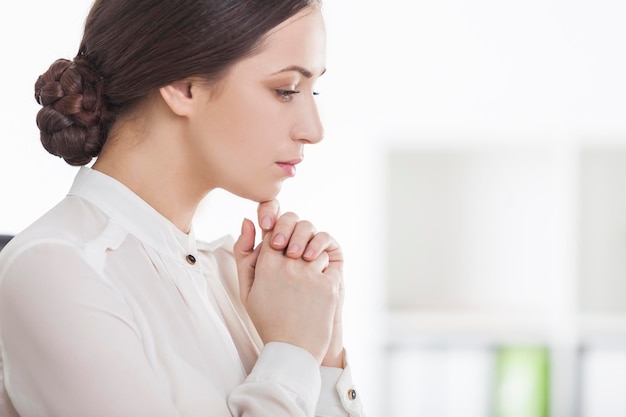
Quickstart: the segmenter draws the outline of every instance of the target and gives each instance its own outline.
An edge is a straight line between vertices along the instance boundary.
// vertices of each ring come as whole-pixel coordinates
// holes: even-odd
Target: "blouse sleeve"
[[[319,367],[312,356],[306,350],[285,343],[271,342],[265,346],[253,370],[245,382],[232,393],[229,403],[234,415],[249,415],[242,412],[246,409],[250,416],[309,415],[314,408],[316,417],[365,417],[360,400],[354,391],[349,366],[344,369],[324,367]],[[287,403],[297,404],[300,409],[300,413],[293,409],[287,414],[281,413]],[[267,393],[266,401],[258,401],[260,395]],[[273,401],[281,396],[285,399],[282,403]]]
[[[54,417],[74,417],[96,415],[104,417],[123,416],[144,416],[179,417],[177,410],[165,395],[146,358],[129,308],[115,288],[100,278],[82,258],[78,249],[69,246],[41,244],[24,251],[8,267],[0,283],[0,327],[4,368],[5,386],[13,404],[21,417],[49,416]]]
[[[364,412],[361,398],[357,391],[353,382],[349,363],[344,369],[325,367],[321,367],[322,386],[316,412],[316,417],[344,417],[348,416],[355,417],[366,417]]]

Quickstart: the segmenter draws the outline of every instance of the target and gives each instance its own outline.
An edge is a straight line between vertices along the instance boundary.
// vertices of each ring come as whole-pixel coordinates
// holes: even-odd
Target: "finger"
[[[254,248],[255,236],[256,233],[254,225],[249,219],[244,219],[242,223],[241,231],[240,235],[235,243],[233,247],[234,251],[235,258],[237,262],[242,259],[248,255],[252,252]]]
[[[257,208],[258,222],[262,230],[262,237],[264,237],[268,232],[272,230],[279,216],[280,212],[280,206],[278,200],[273,199],[269,201],[260,203]]]
[[[289,240],[289,243],[285,254],[290,258],[297,259],[301,258],[310,241],[315,237],[316,231],[312,223],[305,221],[299,221],[296,225]]]
[[[328,254],[326,252],[322,252],[317,258],[309,262],[310,266],[323,273],[324,272],[328,269],[330,265],[329,258]]]
[[[239,284],[240,294],[242,301],[246,302],[249,293],[254,279],[254,271],[259,250],[254,250],[254,244],[256,231],[253,223],[249,219],[245,219],[242,223],[241,233],[233,247],[234,256],[237,264]]]
[[[322,252],[327,252],[329,256],[330,262],[343,262],[343,254],[341,248],[334,238],[325,232],[319,232],[309,242],[302,258],[308,261],[316,259]]]
[[[284,250],[287,246],[294,230],[299,219],[295,213],[289,212],[279,217],[274,226],[271,239],[271,247],[276,250]]]
[[[284,256],[282,251],[277,251],[273,249],[271,244],[272,234],[270,233],[264,237],[258,247],[259,251],[257,263],[258,262],[275,262],[275,259],[279,259]]]

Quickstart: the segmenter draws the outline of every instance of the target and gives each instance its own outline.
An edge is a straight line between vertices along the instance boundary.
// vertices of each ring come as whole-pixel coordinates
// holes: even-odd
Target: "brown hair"
[[[237,61],[253,52],[261,43],[267,32],[308,6],[320,4],[318,0],[96,0],[86,20],[84,34],[77,56],[72,61],[61,59],[52,64],[46,73],[40,76],[35,85],[35,98],[43,107],[37,115],[37,124],[41,132],[41,142],[48,152],[61,157],[71,165],[84,165],[99,154],[112,125],[119,114],[155,89],[189,76],[201,76],[210,81],[216,81]]]

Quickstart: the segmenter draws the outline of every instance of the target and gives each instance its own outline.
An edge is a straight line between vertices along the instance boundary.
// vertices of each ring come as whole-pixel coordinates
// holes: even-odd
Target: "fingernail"
[[[271,229],[272,225],[272,220],[270,216],[264,216],[261,221],[261,227],[264,229]]]
[[[303,256],[305,258],[312,258],[314,254],[314,250],[312,249],[307,249]]]
[[[297,253],[300,249],[300,248],[298,244],[293,244],[288,248],[288,252],[291,253]]]
[[[283,245],[286,241],[285,236],[282,234],[280,233],[273,237],[273,243],[276,245]]]

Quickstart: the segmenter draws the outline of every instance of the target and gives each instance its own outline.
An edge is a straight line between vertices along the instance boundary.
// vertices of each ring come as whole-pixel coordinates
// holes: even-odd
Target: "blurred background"
[[[341,0],[324,2],[328,33],[328,72],[319,83],[319,103],[326,130],[326,141],[309,149],[295,179],[286,182],[279,198],[284,210],[296,212],[338,238],[346,254],[346,343],[359,391],[371,416],[456,417],[626,417],[626,24],[626,2],[619,0],[472,0],[404,1]],[[77,170],[47,154],[39,142],[34,120],[38,108],[33,97],[33,82],[55,59],[75,57],[90,0],[31,1],[0,4],[0,50],[2,54],[0,108],[0,234],[16,234],[64,197]],[[197,237],[207,240],[238,232],[243,217],[255,218],[255,205],[218,190],[208,196],[198,211],[195,226]]]

